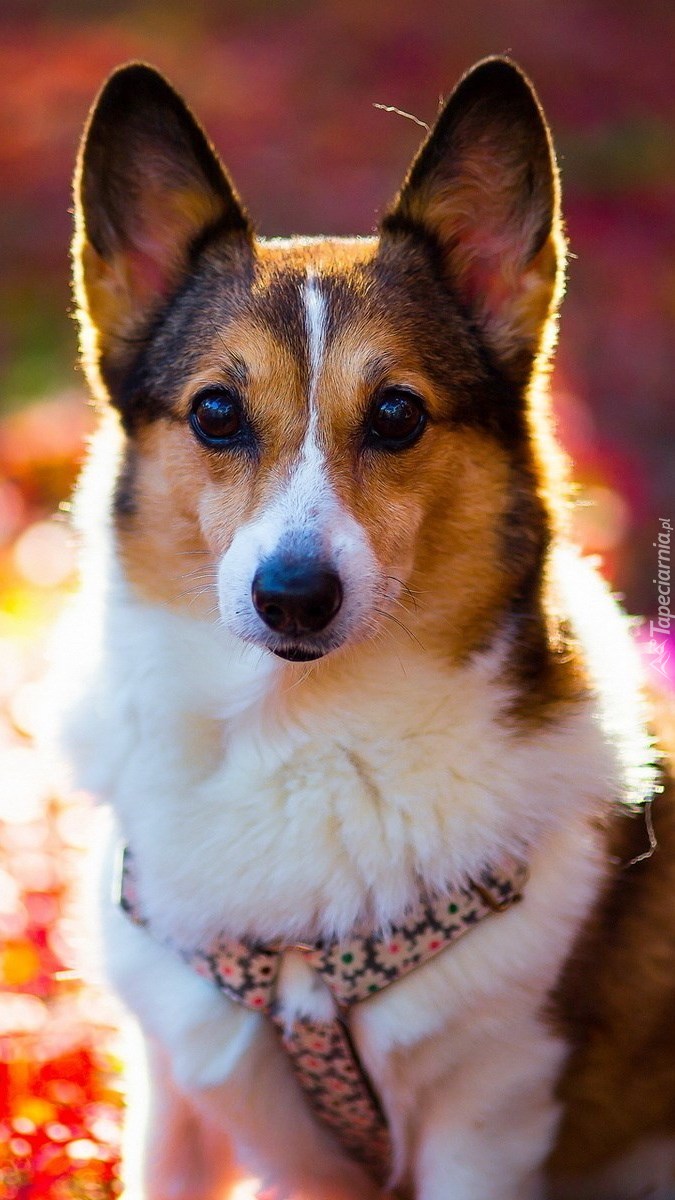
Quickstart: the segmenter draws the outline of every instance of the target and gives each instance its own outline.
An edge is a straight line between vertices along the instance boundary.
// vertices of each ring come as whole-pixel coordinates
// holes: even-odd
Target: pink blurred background
[[[429,122],[461,73],[486,53],[510,53],[531,75],[548,115],[560,157],[571,259],[553,387],[561,437],[572,457],[579,488],[576,527],[586,549],[602,555],[604,568],[631,612],[650,619],[657,609],[655,545],[663,518],[675,519],[674,433],[675,201],[675,6],[671,0],[511,0],[490,4],[429,0],[255,0],[113,3],[106,0],[4,0],[0,33],[0,985],[0,1195],[11,1200],[106,1199],[115,1194],[121,1085],[114,1065],[114,1028],[104,1004],[74,977],[65,902],[71,868],[86,841],[80,800],[53,796],[31,741],[38,716],[44,635],[74,581],[74,554],[65,519],[53,515],[70,492],[91,420],[76,359],[75,329],[69,314],[70,179],[80,131],[92,98],[113,66],[135,57],[155,63],[183,92],[212,136],[263,234],[368,233],[399,184],[422,133],[418,125],[374,106],[391,104]],[[648,666],[658,658],[644,627],[642,637]],[[667,646],[659,659],[672,682]]]

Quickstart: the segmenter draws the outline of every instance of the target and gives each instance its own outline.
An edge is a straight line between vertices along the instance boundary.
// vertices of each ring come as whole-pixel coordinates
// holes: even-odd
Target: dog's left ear
[[[383,235],[424,234],[438,250],[445,278],[467,314],[505,370],[519,380],[527,377],[540,344],[543,328],[557,300],[561,282],[564,245],[560,224],[558,177],[548,128],[534,91],[524,74],[509,59],[493,58],[478,64],[460,81],[414,161],[399,194],[382,223]]]
[[[206,136],[182,99],[156,69],[134,62],[115,71],[104,86],[93,107],[82,139],[75,180],[75,236],[73,248],[75,286],[81,325],[83,358],[95,385],[99,371],[106,381],[129,359],[155,317],[188,276],[194,252],[216,233],[243,248],[250,247],[252,233],[249,220],[228,176]]]

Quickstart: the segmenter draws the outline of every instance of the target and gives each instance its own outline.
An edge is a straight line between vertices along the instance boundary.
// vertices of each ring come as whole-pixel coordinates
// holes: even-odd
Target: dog
[[[569,484],[548,411],[547,378],[565,269],[559,182],[549,130],[531,83],[511,60],[493,57],[469,70],[449,98],[373,237],[260,239],[217,155],[181,98],[152,67],[131,63],[111,75],[91,111],[76,168],[74,266],[83,365],[102,417],[75,503],[83,545],[82,585],[64,636],[63,739],[76,779],[112,812],[101,903],[108,976],[142,1029],[148,1087],[130,1102],[126,1194],[132,1200],[215,1200],[250,1176],[265,1196],[349,1200],[389,1194],[421,1200],[532,1200],[546,1196],[617,1200],[675,1195],[675,822],[665,759],[656,748],[629,625],[594,568],[568,543]],[[306,1081],[296,1040],[306,1032],[341,1048]],[[327,1118],[323,1075],[327,1069],[339,1096]]]

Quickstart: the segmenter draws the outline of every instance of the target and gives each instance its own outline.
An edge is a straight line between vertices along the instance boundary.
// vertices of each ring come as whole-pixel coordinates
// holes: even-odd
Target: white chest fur
[[[453,673],[432,662],[419,647],[400,645],[385,660],[377,646],[363,648],[342,671],[314,686],[274,660],[252,655],[218,629],[136,602],[118,582],[97,632],[98,653],[79,636],[84,659],[94,666],[89,687],[72,714],[71,737],[81,782],[112,803],[121,834],[133,847],[142,883],[142,903],[156,934],[191,948],[216,931],[293,939],[348,931],[358,918],[394,919],[419,887],[454,880],[507,851],[527,853],[531,871],[524,902],[508,913],[486,921],[453,949],[353,1012],[356,1043],[388,1109],[401,1170],[412,1152],[430,1156],[432,1178],[439,1172],[433,1122],[448,1129],[447,1104],[458,1108],[450,1123],[459,1144],[442,1152],[460,1156],[480,1121],[503,1148],[511,1137],[516,1180],[519,1137],[546,1146],[556,1120],[551,1085],[566,1050],[541,1022],[540,1010],[603,879],[603,864],[590,819],[611,796],[627,796],[644,783],[649,750],[635,709],[626,713],[625,635],[607,601],[598,626],[586,634],[590,658],[620,667],[621,689],[598,679],[599,694],[542,732],[517,733],[500,718],[507,697],[498,682],[500,648]],[[115,919],[114,973],[129,1002],[159,1040],[172,1048],[174,1068],[191,1092],[232,1079],[257,1042],[226,1031],[235,1019],[222,1010],[223,1002],[173,954]],[[311,980],[291,958],[281,980],[286,1008],[321,1016]],[[525,1132],[507,1100],[511,1086],[524,1098]],[[494,1181],[495,1195],[506,1196],[504,1152]],[[431,1121],[419,1130],[418,1099],[426,1094]],[[289,1170],[302,1177],[299,1149]],[[479,1191],[490,1197],[483,1164]],[[214,1038],[221,1041],[225,1058],[214,1057]],[[298,1140],[298,1113],[288,1137]],[[611,700],[622,693],[621,718]],[[484,1159],[484,1137],[475,1154]]]

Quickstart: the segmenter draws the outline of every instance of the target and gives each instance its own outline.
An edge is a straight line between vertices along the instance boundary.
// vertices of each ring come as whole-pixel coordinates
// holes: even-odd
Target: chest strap
[[[331,1130],[346,1151],[365,1166],[381,1186],[391,1176],[391,1147],[386,1119],[372,1085],[360,1061],[350,1035],[349,1010],[354,1003],[365,1000],[436,956],[487,916],[507,909],[519,898],[528,873],[521,861],[505,857],[498,867],[482,869],[478,881],[432,894],[424,893],[405,912],[400,922],[383,931],[336,940],[274,946],[219,935],[207,946],[191,950],[173,946],[183,960],[235,1002],[268,1015],[278,1032],[293,1070],[317,1117]],[[338,1010],[334,1019],[318,1022],[303,1017],[287,1023],[276,999],[277,980],[284,950],[298,950],[331,991]],[[124,850],[118,903],[136,924],[147,926],[138,899],[133,858],[128,847]]]

